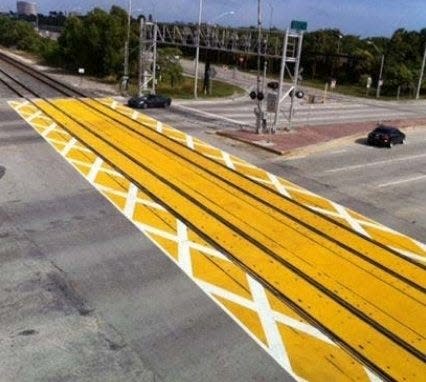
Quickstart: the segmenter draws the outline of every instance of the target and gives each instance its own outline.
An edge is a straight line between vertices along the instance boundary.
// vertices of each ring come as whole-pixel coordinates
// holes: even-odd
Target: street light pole
[[[197,30],[196,43],[196,50],[195,65],[194,86],[194,98],[198,98],[198,77],[199,61],[200,45],[201,25],[202,12],[203,4],[203,0],[200,0],[199,7],[199,13]]]
[[[131,14],[131,0],[129,0],[128,7],[128,12],[127,31],[125,44],[124,51],[124,68],[123,83],[124,81],[127,85],[127,82],[129,78],[129,48],[130,34]]]
[[[377,83],[376,94],[376,98],[379,98],[380,96],[380,91],[382,84],[382,76],[383,72],[384,60],[385,57],[382,51],[380,51],[373,41],[369,40],[368,39],[367,44],[372,45],[375,49],[381,56],[381,62],[378,80]]]
[[[381,62],[379,76],[378,83],[376,91],[376,98],[379,98],[380,96],[380,92],[382,84],[382,78],[384,62],[384,55],[382,52],[381,58]]]
[[[419,99],[420,95],[421,86],[422,84],[424,71],[426,59],[426,43],[425,46],[423,58],[420,73],[417,88],[416,95],[416,99]]]

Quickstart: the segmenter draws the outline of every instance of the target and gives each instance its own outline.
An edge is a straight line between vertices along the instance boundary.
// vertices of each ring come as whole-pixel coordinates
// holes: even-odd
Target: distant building
[[[19,1],[17,1],[17,11],[18,15],[23,15],[28,16],[33,15],[37,15],[37,7],[35,2]]]

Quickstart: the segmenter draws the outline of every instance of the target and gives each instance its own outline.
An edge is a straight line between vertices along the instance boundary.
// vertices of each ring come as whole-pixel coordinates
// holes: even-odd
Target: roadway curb
[[[298,134],[299,139],[303,138],[304,126],[290,132],[281,132],[274,134],[257,134],[255,140],[253,137],[254,133],[246,137],[237,135],[244,129],[229,131],[223,130],[216,132],[217,135],[236,140],[278,155],[288,157],[301,155],[316,152],[323,150],[325,146],[342,143],[343,144],[348,141],[355,140],[364,137],[372,129],[371,122],[355,124],[356,130],[345,135],[333,135],[323,136],[323,139],[304,145],[297,146],[297,142],[293,147],[279,149],[279,138],[285,135],[288,141],[292,137],[291,133]],[[394,125],[403,130],[413,130],[419,128],[426,128],[425,120],[421,118],[416,126],[416,120],[400,121],[389,121],[385,124]],[[340,125],[331,126],[338,131]],[[313,128],[321,128],[321,126],[313,126]],[[268,145],[270,142],[271,146]]]
[[[285,152],[272,148],[274,147],[269,147],[260,143],[257,143],[257,141],[253,141],[249,140],[236,136],[229,132],[225,131],[220,131],[216,132],[216,136],[217,135],[232,139],[252,146],[257,147],[275,154],[280,155],[285,155]],[[259,137],[263,136],[259,133]]]

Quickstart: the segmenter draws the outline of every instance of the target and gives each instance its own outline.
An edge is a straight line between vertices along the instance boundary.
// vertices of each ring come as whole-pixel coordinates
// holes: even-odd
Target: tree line
[[[344,35],[337,29],[326,29],[305,33],[304,39],[301,65],[303,69],[302,77],[306,79],[326,81],[331,78],[335,78],[339,84],[366,86],[368,77],[372,77],[373,85],[377,84],[382,53],[384,57],[383,83],[382,94],[394,94],[398,86],[403,92],[412,93],[416,87],[426,42],[426,28],[419,31],[396,30],[390,38],[384,37],[361,38],[355,35]],[[80,67],[84,67],[87,73],[99,77],[113,76],[120,77],[123,72],[124,43],[127,29],[127,11],[114,5],[109,12],[96,8],[83,16],[72,16],[60,21],[63,26],[63,30],[58,40],[54,41],[39,36],[30,23],[4,16],[0,18],[0,44],[7,47],[11,46],[37,54],[49,64],[63,67],[74,72]],[[241,62],[241,55],[237,54],[204,51],[201,57],[213,62],[223,63],[239,66],[243,65],[245,69],[256,69],[256,57],[244,57]],[[176,85],[183,74],[172,57],[179,54],[179,50],[166,48],[159,60],[163,64],[161,75],[172,80]],[[130,44],[130,73],[134,76],[137,70],[139,25],[138,20],[133,18],[131,23]],[[278,74],[280,62],[269,62],[270,69]],[[193,57],[194,49],[183,49],[184,53]],[[276,30],[276,37],[280,38],[280,31]],[[172,66],[169,73],[168,65]]]

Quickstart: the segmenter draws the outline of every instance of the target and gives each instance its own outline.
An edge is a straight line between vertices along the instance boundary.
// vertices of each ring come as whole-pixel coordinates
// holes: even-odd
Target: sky
[[[426,27],[426,0],[260,0],[262,5],[262,21],[264,26],[269,28],[270,24],[284,30],[293,19],[307,21],[309,31],[325,28],[337,28],[344,34],[353,34],[363,36],[390,36],[397,28],[404,28],[410,30],[419,30]],[[235,26],[257,25],[257,0],[203,0],[203,21]],[[153,14],[158,21],[174,21],[197,22],[200,0],[132,0],[133,14]],[[60,11],[78,11],[84,13],[94,7],[98,7],[108,10],[114,3],[127,9],[129,0],[35,0],[41,13],[47,13],[51,10]],[[16,10],[16,0],[0,0],[0,11]]]

